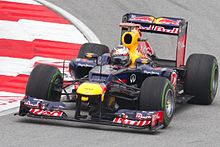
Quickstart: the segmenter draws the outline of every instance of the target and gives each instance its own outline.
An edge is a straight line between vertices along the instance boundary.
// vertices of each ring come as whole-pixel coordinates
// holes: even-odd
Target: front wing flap
[[[161,111],[144,111],[134,110],[122,109],[117,112],[116,111],[117,118],[116,116],[113,120],[114,123],[119,124],[132,126],[142,128],[150,128],[150,129],[161,125],[162,123],[163,125],[163,112]]]

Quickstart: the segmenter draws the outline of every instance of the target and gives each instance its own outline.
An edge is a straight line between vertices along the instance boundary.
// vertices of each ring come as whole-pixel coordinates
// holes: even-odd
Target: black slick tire
[[[187,101],[189,102],[187,103],[196,104],[208,105],[212,103],[214,99],[217,92],[218,86],[218,64],[216,59],[214,56],[202,54],[192,54],[188,59],[186,65],[186,71],[184,87],[184,91],[186,94],[194,96],[191,100]]]
[[[173,117],[175,107],[174,92],[173,88],[169,80],[163,77],[148,77],[150,78],[146,78],[142,84],[141,89],[141,91],[139,99],[139,108],[140,110],[149,111],[163,111],[164,118],[163,123],[165,129],[169,124],[171,121]],[[168,101],[170,105],[171,104],[168,109]]]
[[[30,75],[26,86],[26,90],[25,95],[41,99],[52,101],[60,101],[61,94],[62,90],[62,84],[63,82],[62,75],[58,68],[57,68],[53,66],[43,64],[39,64],[33,69]]]

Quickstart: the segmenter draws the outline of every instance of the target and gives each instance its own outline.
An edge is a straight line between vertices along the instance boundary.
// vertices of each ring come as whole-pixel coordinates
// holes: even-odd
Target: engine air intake
[[[124,38],[124,42],[127,44],[131,44],[132,42],[132,36],[129,32],[128,34],[125,34]]]

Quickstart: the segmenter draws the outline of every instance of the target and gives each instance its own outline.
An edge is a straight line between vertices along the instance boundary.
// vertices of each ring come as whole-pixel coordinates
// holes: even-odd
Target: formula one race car
[[[176,103],[181,103],[186,102],[196,104],[208,105],[212,103],[217,92],[218,82],[218,63],[214,56],[202,54],[191,54],[185,65],[185,54],[188,22],[180,18],[162,17],[156,18],[150,15],[129,13],[124,15],[120,26],[122,27],[121,42],[120,46],[110,51],[108,47],[101,44],[87,43],[82,45],[77,58],[72,60],[69,65],[69,71],[73,80],[65,80],[63,75],[58,68],[53,66],[42,64],[37,65],[33,70],[30,75],[26,88],[25,98],[20,103],[19,115],[40,118],[47,118],[101,124],[137,128],[147,128],[152,131],[167,127],[171,121],[173,116]],[[147,40],[141,37],[141,33],[148,33],[146,32],[177,36],[176,59],[170,60],[158,58],[150,46]],[[61,100],[61,97],[76,104],[72,111],[67,110],[66,104]]]

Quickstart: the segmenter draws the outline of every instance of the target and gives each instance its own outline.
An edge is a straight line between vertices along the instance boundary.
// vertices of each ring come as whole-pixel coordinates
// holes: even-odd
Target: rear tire
[[[85,54],[88,53],[93,53],[97,55],[98,57],[104,54],[105,53],[109,53],[109,48],[106,46],[102,44],[90,43],[86,43],[82,45],[78,54],[78,58],[85,58]]]
[[[164,118],[163,123],[165,129],[168,126],[172,119],[174,112],[175,105],[174,96],[174,91],[172,86],[169,80],[163,77],[148,77],[150,78],[146,78],[142,84],[141,89],[141,91],[139,99],[139,108],[140,110],[149,111],[163,111]]]
[[[43,64],[39,64],[33,69],[29,77],[28,82],[26,86],[26,90],[25,95],[28,96],[35,97],[41,99],[52,101],[60,101],[60,100],[62,89],[63,80],[62,75],[58,68],[57,68],[53,66]]]
[[[208,105],[212,103],[214,99],[217,92],[218,86],[218,66],[216,58],[214,56],[202,54],[192,54],[188,59],[186,65],[186,72],[185,79],[184,92],[187,94],[194,96],[189,102],[187,103]]]

